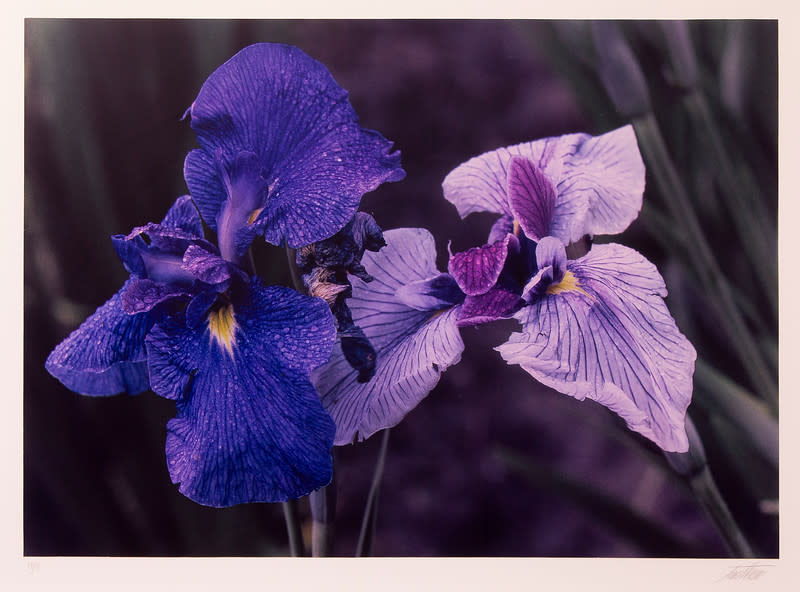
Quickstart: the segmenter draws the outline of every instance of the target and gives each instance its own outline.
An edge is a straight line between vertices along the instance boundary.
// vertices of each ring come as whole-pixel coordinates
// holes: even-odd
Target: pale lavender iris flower
[[[603,404],[625,420],[629,428],[649,438],[666,451],[684,452],[689,448],[683,421],[690,401],[696,351],[678,329],[663,300],[666,295],[665,283],[654,266],[636,251],[617,244],[596,245],[578,259],[567,259],[567,248],[595,235],[621,233],[639,215],[646,174],[631,125],[597,137],[575,134],[526,143],[485,153],[457,167],[443,182],[444,194],[463,217],[473,212],[486,211],[502,214],[491,230],[489,244],[450,256],[449,272],[467,296],[457,315],[461,327],[513,316],[523,328],[497,349],[508,363],[518,364],[540,382],[580,400],[588,398]]]

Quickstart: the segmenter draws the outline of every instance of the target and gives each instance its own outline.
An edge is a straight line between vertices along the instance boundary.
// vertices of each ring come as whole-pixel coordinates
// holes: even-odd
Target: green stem
[[[714,521],[723,537],[728,548],[732,555],[736,557],[751,558],[755,556],[752,549],[739,528],[730,512],[726,503],[720,493],[707,465],[702,471],[689,478],[689,483],[698,500]]]
[[[696,360],[695,377],[698,387],[695,397],[697,403],[712,413],[725,419],[733,425],[737,430],[746,435],[746,440],[768,460],[774,468],[778,468],[778,424],[764,404],[740,386],[702,360]]]
[[[699,434],[690,416],[686,415],[685,424],[689,447],[687,452],[664,452],[665,457],[674,470],[686,480],[695,496],[712,519],[726,544],[730,555],[741,557],[753,557],[753,552],[744,536],[737,525],[717,487],[709,468],[703,444]]]
[[[635,118],[634,125],[643,151],[673,217],[684,229],[692,247],[691,253],[686,253],[687,259],[694,268],[704,290],[715,295],[718,304],[727,322],[724,326],[743,366],[753,385],[763,388],[767,402],[777,410],[777,387],[775,380],[754,343],[740,311],[695,215],[691,203],[669,154],[654,116],[649,113]]]
[[[296,290],[304,294],[306,293],[304,284],[298,272],[295,256],[295,250],[291,248],[287,245],[285,248],[288,262],[288,265],[293,285]]]
[[[388,447],[390,428],[384,430],[379,453],[374,472],[371,486],[366,503],[358,542],[355,557],[371,556],[377,514],[377,503],[379,490],[385,464],[385,459]]]
[[[289,548],[292,557],[302,557],[304,554],[304,549],[302,536],[302,532],[300,527],[299,514],[297,500],[290,500],[282,503],[282,504],[289,542]]]
[[[334,478],[329,485],[313,492],[309,495],[309,499],[312,517],[312,557],[326,557],[330,555],[333,544],[333,531],[336,501],[336,486]]]

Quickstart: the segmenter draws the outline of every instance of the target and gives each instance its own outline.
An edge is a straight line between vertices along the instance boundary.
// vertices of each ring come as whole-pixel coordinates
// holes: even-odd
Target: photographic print
[[[208,556],[735,558],[778,558],[778,24],[776,20],[232,20],[27,18],[25,22],[24,221],[24,552],[25,556],[204,557]]]

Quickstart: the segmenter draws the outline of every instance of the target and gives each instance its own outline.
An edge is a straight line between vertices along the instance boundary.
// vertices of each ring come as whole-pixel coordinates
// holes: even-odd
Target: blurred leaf
[[[614,531],[635,543],[647,554],[660,557],[701,557],[705,554],[688,541],[683,540],[631,507],[609,495],[586,484],[553,470],[542,463],[501,447],[496,452],[498,459],[510,468],[523,476],[535,487],[552,491],[554,495],[570,501],[608,529]]]
[[[724,418],[744,434],[748,442],[777,470],[778,466],[778,424],[764,404],[737,384],[701,360],[696,362],[695,378],[697,385],[695,392],[695,401],[710,412]]]

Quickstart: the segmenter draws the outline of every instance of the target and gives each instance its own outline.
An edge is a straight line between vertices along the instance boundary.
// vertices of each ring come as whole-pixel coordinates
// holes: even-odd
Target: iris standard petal
[[[199,237],[203,237],[203,228],[201,218],[198,211],[189,195],[185,195],[178,198],[168,212],[162,222],[163,225],[181,229],[194,236]]]
[[[332,473],[330,452],[336,427],[321,404],[309,377],[310,369],[327,359],[336,332],[326,303],[280,287],[263,288],[256,282],[242,287],[229,304],[210,312],[207,324],[189,328],[181,316],[166,318],[155,325],[146,341],[154,392],[177,401],[177,414],[168,424],[166,452],[171,477],[183,494],[200,504],[219,507],[251,502],[276,502],[300,497],[329,483]]]
[[[357,383],[357,373],[348,365],[337,343],[329,363],[313,372],[313,378],[325,406],[333,417],[337,427],[335,445],[341,445],[364,439],[379,430],[394,426],[435,387],[444,369],[459,362],[464,346],[456,326],[457,307],[441,308],[441,304],[432,302],[438,308],[423,310],[409,306],[397,295],[403,286],[440,276],[435,264],[436,254],[434,239],[426,229],[393,229],[384,233],[387,245],[377,253],[366,252],[362,263],[374,280],[368,283],[353,278],[353,296],[347,301],[355,322],[364,332],[377,352],[375,376],[368,383]],[[421,299],[415,299],[415,305],[423,304]]]
[[[631,429],[649,438],[666,451],[685,452],[688,446],[684,425],[685,413],[692,395],[692,377],[696,355],[694,348],[679,331],[663,300],[667,290],[655,267],[637,252],[616,244],[597,245],[582,259],[567,262],[567,272],[562,282],[518,312],[516,317],[522,324],[522,332],[512,334],[508,342],[496,348],[508,363],[519,364],[535,378],[546,385],[578,399],[590,398],[604,405],[622,417]]]
[[[635,133],[631,124],[597,137],[586,136],[584,141],[579,144],[575,153],[567,159],[556,187],[558,196],[556,213],[551,234],[559,238],[566,244],[577,241],[584,235],[608,235],[622,233],[636,218],[641,208],[645,182],[645,168],[638,146]],[[568,200],[586,204],[586,215],[584,219],[569,216],[563,204]]]
[[[570,134],[564,136],[548,138],[496,149],[475,157],[460,165],[448,174],[443,183],[444,197],[455,205],[462,219],[470,213],[484,211],[512,215],[508,198],[508,178],[512,159],[516,157],[526,159],[554,182],[559,179],[565,159],[576,150],[577,145],[583,140],[586,134]]]
[[[514,217],[519,223],[528,238],[534,241],[538,241],[549,234],[550,226],[553,218],[556,202],[556,192],[549,178],[528,158],[512,157],[508,177],[508,194],[509,206]]]
[[[99,308],[51,352],[46,361],[46,369],[69,389],[84,395],[101,396],[113,395],[123,392],[134,394],[147,390],[149,385],[144,342],[146,334],[152,324],[147,314],[128,315],[122,308],[121,293],[130,284],[129,280],[120,291]]]
[[[513,234],[509,234],[495,243],[469,249],[451,256],[448,263],[448,270],[463,292],[468,295],[478,295],[487,292],[497,281],[502,271],[510,250],[519,250],[519,244],[517,239]]]
[[[645,171],[632,126],[629,125],[597,137],[586,134],[570,134],[497,149],[473,158],[454,169],[443,181],[444,196],[456,206],[462,218],[473,212],[485,211],[508,215],[524,209],[519,201],[513,209],[509,202],[510,190],[515,187],[516,199],[520,198],[519,190],[526,185],[531,189],[547,178],[555,189],[555,204],[548,234],[560,239],[565,245],[580,239],[585,235],[615,234],[623,231],[637,216],[641,206],[645,180]],[[524,169],[536,169],[539,180],[528,184],[522,182],[521,170],[514,173],[511,166],[514,159],[527,162]],[[531,232],[541,232],[538,223]]]
[[[363,194],[376,188],[384,181],[397,181],[404,178],[399,152],[391,152],[392,143],[376,132],[360,128],[346,91],[339,86],[325,67],[294,46],[263,43],[246,47],[216,70],[205,82],[191,108],[191,124],[206,155],[190,154],[185,165],[186,181],[207,223],[216,230],[216,215],[227,196],[223,185],[210,179],[209,164],[220,151],[225,162],[230,162],[243,150],[258,155],[267,188],[262,201],[263,209],[254,221],[268,242],[278,245],[285,241],[293,248],[319,241],[334,234],[354,215]]]

